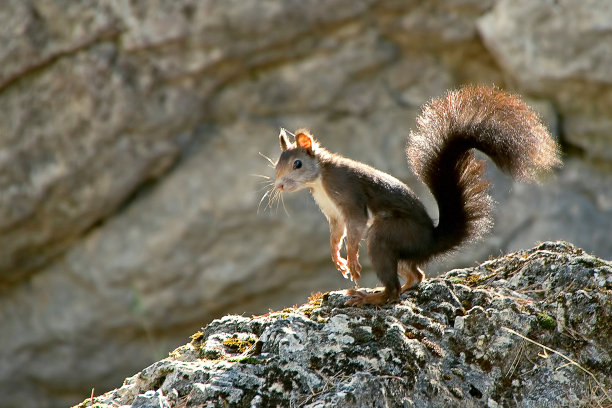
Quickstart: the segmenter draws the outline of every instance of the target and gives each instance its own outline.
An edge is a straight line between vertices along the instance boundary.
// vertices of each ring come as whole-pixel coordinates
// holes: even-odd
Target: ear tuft
[[[280,130],[279,136],[280,146],[282,151],[286,151],[291,144],[291,143],[288,138],[287,132],[286,129],[282,128]]]

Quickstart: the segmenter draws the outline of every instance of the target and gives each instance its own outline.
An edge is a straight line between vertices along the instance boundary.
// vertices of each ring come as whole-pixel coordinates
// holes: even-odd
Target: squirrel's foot
[[[385,303],[389,300],[387,294],[384,290],[379,292],[370,293],[364,290],[347,289],[346,294],[352,298],[345,302],[345,306],[361,306],[367,304],[377,305],[381,305]]]

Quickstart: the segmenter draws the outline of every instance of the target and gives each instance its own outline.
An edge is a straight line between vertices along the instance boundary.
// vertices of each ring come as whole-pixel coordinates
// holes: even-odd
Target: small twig
[[[571,365],[573,364],[569,362],[560,366],[555,369],[557,371],[567,366]]]
[[[543,352],[542,353],[538,353],[538,356],[545,359],[549,357],[548,352],[547,354],[546,348],[543,348]]]
[[[503,327],[501,328],[525,340],[541,347],[545,350],[558,355],[567,361],[569,363],[563,366],[574,365],[587,374],[591,377],[600,388],[605,395],[607,399],[612,400],[612,399],[605,389],[603,385],[597,379],[594,374],[583,367],[577,362],[564,354],[560,352],[535,341],[507,327]]]
[[[95,388],[93,387],[92,387],[90,396],[89,401],[90,406],[94,407],[94,392]]]
[[[520,362],[520,359],[524,351],[525,347],[525,343],[521,343],[516,354],[514,359],[506,375],[507,379],[508,378],[512,377]]]

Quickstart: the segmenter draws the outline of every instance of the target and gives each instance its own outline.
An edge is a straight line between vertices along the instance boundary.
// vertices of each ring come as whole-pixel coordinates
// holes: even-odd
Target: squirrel
[[[538,117],[519,97],[493,87],[469,86],[448,93],[425,104],[417,120],[417,130],[410,132],[406,152],[408,161],[417,177],[430,189],[438,205],[439,217],[436,225],[417,197],[407,185],[390,175],[366,164],[326,151],[307,129],[299,129],[293,134],[282,128],[279,134],[281,153],[276,163],[274,188],[281,192],[292,192],[308,188],[329,222],[332,259],[339,271],[357,284],[362,268],[358,258],[359,244],[365,238],[371,263],[384,289],[371,293],[364,290],[348,289],[348,306],[369,304],[378,305],[398,299],[399,295],[422,281],[425,276],[420,267],[432,259],[482,237],[492,227],[491,210],[492,200],[488,193],[489,182],[483,178],[485,163],[476,159],[473,148],[487,154],[499,168],[516,179],[526,181],[537,180],[539,174],[561,164],[558,146]],[[343,258],[340,253],[345,237],[347,258]],[[406,280],[400,287],[399,275]]]

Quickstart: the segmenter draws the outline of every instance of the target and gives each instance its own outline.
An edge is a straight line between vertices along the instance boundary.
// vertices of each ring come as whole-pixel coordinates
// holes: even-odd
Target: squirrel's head
[[[279,135],[280,144],[282,152],[275,166],[276,173],[275,182],[275,188],[282,191],[296,191],[309,186],[312,183],[320,176],[320,165],[317,156],[318,143],[314,139],[310,132],[305,129],[298,129],[294,135],[282,128]],[[290,134],[294,139],[294,143],[289,140]]]

